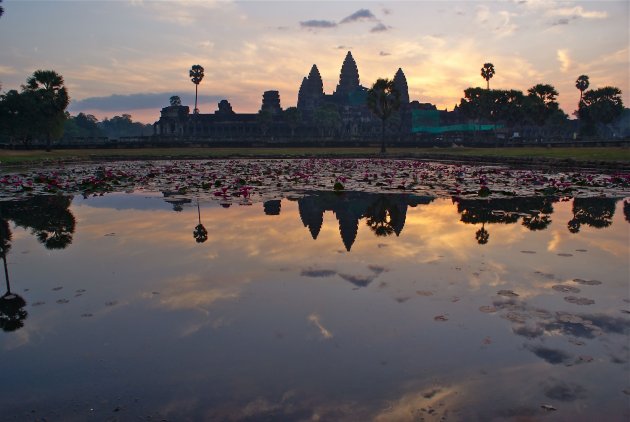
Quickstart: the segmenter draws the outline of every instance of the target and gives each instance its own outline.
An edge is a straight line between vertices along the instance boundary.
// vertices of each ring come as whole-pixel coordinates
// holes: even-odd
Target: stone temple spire
[[[323,91],[323,82],[319,71],[315,63],[312,67],[310,72],[308,76],[309,89],[309,93],[314,97],[323,96],[324,92]]]
[[[308,76],[303,79],[298,95],[298,108],[304,111],[312,111],[319,105],[324,96],[323,87],[323,82],[317,66],[314,63]]]
[[[340,94],[346,95],[354,91],[359,88],[359,74],[357,66],[355,61],[350,51],[348,51],[343,63],[340,74],[339,84],[337,86],[335,93]]]
[[[401,105],[407,105],[409,102],[409,94],[407,81],[405,76],[401,68],[399,68],[395,75],[393,80],[395,88],[397,89],[400,94],[400,101]]]

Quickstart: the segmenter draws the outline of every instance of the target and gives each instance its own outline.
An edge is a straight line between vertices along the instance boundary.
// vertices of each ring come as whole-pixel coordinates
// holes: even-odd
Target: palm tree
[[[478,243],[478,244],[483,245],[487,244],[489,239],[489,233],[485,228],[485,223],[482,223],[482,228],[481,228],[475,233],[475,237]]]
[[[3,15],[4,11],[3,7],[1,5],[0,7],[0,17]],[[0,0],[0,4],[2,1],[3,0]]]
[[[23,87],[25,92],[34,96],[37,101],[40,124],[39,130],[46,135],[47,142],[45,150],[50,151],[51,145],[51,136],[60,136],[63,132],[63,124],[66,119],[65,110],[69,104],[69,98],[67,90],[64,85],[64,78],[53,70],[37,70],[27,80],[27,84]]]
[[[198,86],[201,82],[204,76],[204,68],[199,65],[193,65],[189,72],[189,76],[191,80],[195,85],[195,102],[194,115],[199,113],[197,106],[198,90]]]
[[[588,88],[590,84],[589,81],[589,77],[586,75],[582,75],[577,78],[575,86],[580,92],[580,103],[582,102],[583,94],[584,91]]]
[[[400,93],[396,88],[393,80],[379,78],[368,92],[367,99],[367,103],[368,107],[377,117],[381,119],[381,153],[385,153],[385,132],[386,122],[395,110],[396,112],[400,107]]]
[[[489,91],[489,80],[494,76],[495,72],[494,65],[491,63],[485,63],[482,68],[481,71],[481,75],[487,82],[487,88]]]
[[[197,201],[198,215],[198,221],[199,223],[195,228],[193,232],[193,236],[197,243],[204,243],[208,238],[208,233],[204,226],[201,224],[200,215],[199,201]]]
[[[169,100],[170,106],[181,106],[181,99],[179,96],[173,95],[175,96],[171,96]]]

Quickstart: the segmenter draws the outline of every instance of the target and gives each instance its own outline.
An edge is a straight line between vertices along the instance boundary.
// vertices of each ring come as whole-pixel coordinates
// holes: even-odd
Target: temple
[[[188,106],[173,104],[162,109],[159,121],[155,123],[155,135],[162,138],[227,143],[247,140],[299,142],[307,140],[360,141],[378,138],[380,134],[380,121],[371,113],[366,104],[368,88],[360,84],[359,67],[349,50],[342,63],[338,83],[333,93],[325,94],[322,78],[317,65],[313,64],[308,74],[303,78],[298,91],[297,106],[282,110],[280,92],[273,90],[263,92],[259,113],[235,113],[227,99],[220,101],[212,114],[193,114]],[[393,77],[394,83],[400,95],[401,106],[396,118],[391,119],[387,129],[388,133],[402,138],[411,134],[412,110],[423,109],[438,111],[431,104],[421,104],[417,101],[410,102],[408,86],[404,71],[399,68]]]

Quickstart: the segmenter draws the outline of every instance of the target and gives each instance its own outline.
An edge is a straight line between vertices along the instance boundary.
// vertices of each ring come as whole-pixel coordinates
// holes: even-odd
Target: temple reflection
[[[408,207],[415,207],[422,204],[426,205],[432,202],[435,198],[406,194],[382,194],[358,192],[346,192],[342,193],[326,192],[312,192],[297,200],[300,217],[304,226],[308,228],[313,239],[317,239],[323,223],[323,216],[326,211],[332,211],[339,223],[339,231],[346,250],[350,251],[356,239],[360,220],[365,218],[368,226],[376,236],[388,236],[392,234],[400,235],[404,226]]]

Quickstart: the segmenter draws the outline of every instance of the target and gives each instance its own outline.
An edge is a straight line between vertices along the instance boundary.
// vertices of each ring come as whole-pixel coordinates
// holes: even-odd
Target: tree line
[[[133,121],[131,115],[125,114],[100,121],[93,115],[81,113],[72,117],[66,110],[70,102],[70,98],[62,76],[53,70],[37,70],[27,80],[20,90],[10,90],[0,96],[0,137],[8,140],[11,144],[16,143],[28,147],[35,143],[45,141],[46,149],[50,150],[53,141],[60,139],[106,137],[112,139],[123,137],[148,136],[154,134],[152,125]]]

